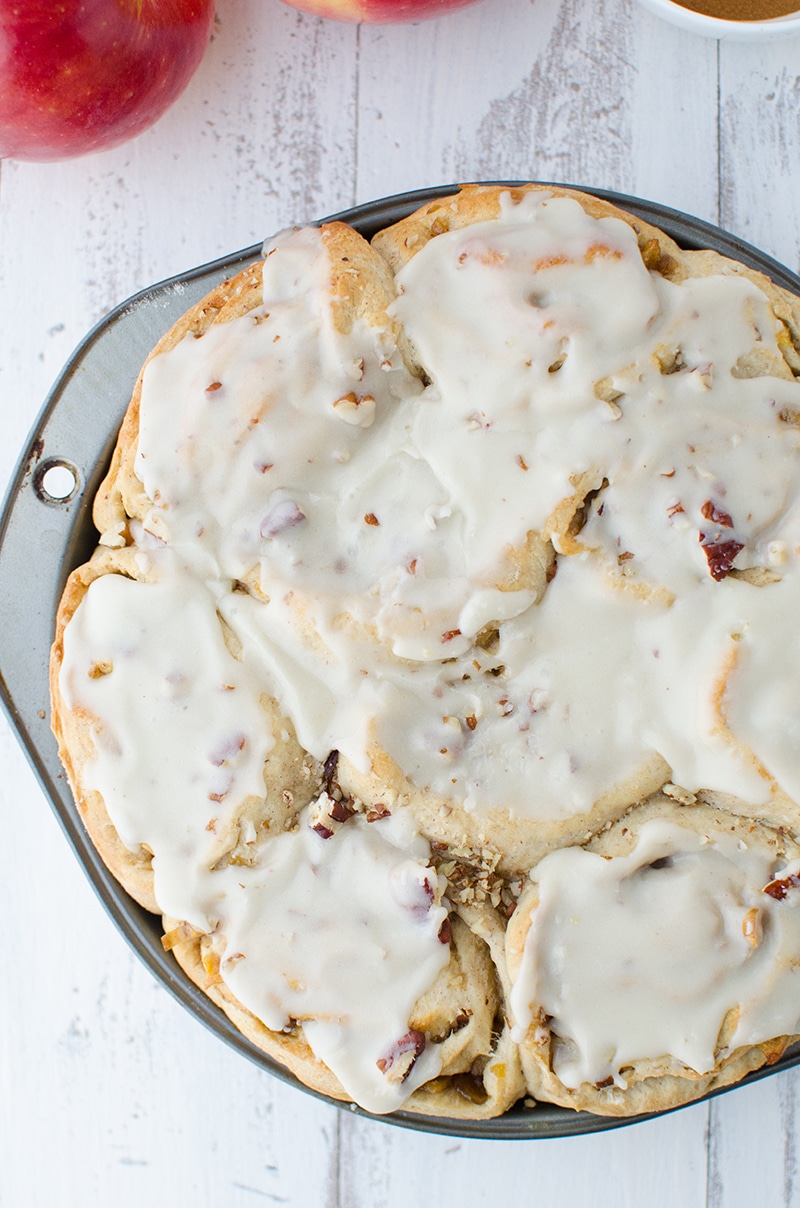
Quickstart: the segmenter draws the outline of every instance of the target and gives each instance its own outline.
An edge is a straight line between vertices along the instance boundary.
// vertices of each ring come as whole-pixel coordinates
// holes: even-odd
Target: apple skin
[[[380,24],[408,22],[434,18],[476,2],[476,0],[283,0],[290,6],[321,17],[341,21]]]
[[[204,55],[214,17],[214,0],[0,0],[0,157],[40,161],[69,158],[119,145],[151,126],[184,90]]]

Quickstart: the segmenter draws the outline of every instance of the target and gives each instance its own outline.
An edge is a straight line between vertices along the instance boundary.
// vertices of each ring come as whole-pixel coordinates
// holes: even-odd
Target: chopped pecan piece
[[[701,513],[703,517],[723,527],[734,528],[732,517],[728,514],[715,506],[712,501],[708,500],[701,506]]]
[[[356,813],[356,808],[343,798],[339,789],[334,787],[333,792],[323,791],[313,806],[309,826],[324,839],[332,838],[336,831]]]
[[[339,751],[335,749],[330,751],[324,762],[322,779],[326,791],[330,794],[333,781],[336,775],[339,757]]]
[[[228,735],[209,756],[209,762],[214,766],[218,767],[225,766],[241,752],[246,744],[246,737],[241,734]]]
[[[681,372],[686,368],[686,363],[681,349],[676,347],[670,347],[661,345],[655,352],[655,357],[661,373],[666,376]]]
[[[328,839],[332,838],[334,834],[334,830],[328,828],[325,824],[319,821],[310,828],[313,830],[324,839]]]
[[[335,821],[343,823],[353,816],[356,811],[344,801],[334,801],[329,811],[329,816]]]
[[[386,1056],[378,1059],[376,1063],[379,1069],[391,1083],[402,1083],[407,1079],[417,1059],[425,1049],[426,1041],[424,1033],[412,1029],[399,1039]]]
[[[334,411],[340,418],[350,425],[364,428],[370,427],[374,421],[376,412],[376,401],[374,397],[367,394],[358,397],[355,392],[351,391],[332,402]]]
[[[730,538],[724,537],[720,529],[734,529],[734,522],[729,514],[716,506],[710,499],[703,503],[701,510],[703,517],[719,527],[716,532],[700,531],[699,540],[702,545],[708,561],[710,575],[717,581],[721,581],[731,572],[735,558],[744,547],[742,543]]]
[[[786,877],[775,879],[765,886],[763,892],[767,894],[776,900],[781,901],[785,899],[791,889],[800,888],[800,874],[796,873],[790,873]]]
[[[744,547],[742,543],[736,541],[710,542],[704,540],[705,535],[701,532],[700,540],[709,565],[709,572],[715,581],[722,581],[731,572],[735,558]]]

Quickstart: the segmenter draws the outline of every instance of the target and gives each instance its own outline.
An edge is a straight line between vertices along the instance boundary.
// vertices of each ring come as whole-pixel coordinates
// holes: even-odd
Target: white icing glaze
[[[134,852],[143,844],[152,851],[156,898],[164,912],[206,931],[209,924],[205,879],[220,854],[217,837],[229,829],[248,796],[264,798],[264,760],[274,744],[270,723],[259,699],[264,689],[251,667],[236,660],[227,649],[212,597],[202,585],[177,570],[162,552],[159,562],[162,577],[155,583],[138,582],[119,575],[106,575],[93,582],[65,631],[60,690],[68,707],[89,712],[96,755],[85,767],[84,783],[102,794],[108,813],[126,847]]]
[[[407,1036],[414,1004],[449,960],[449,946],[437,937],[448,911],[434,902],[438,876],[427,864],[429,848],[402,814],[370,824],[357,814],[327,839],[308,826],[310,809],[297,830],[269,841],[257,868],[229,869],[219,880],[221,927],[227,940],[220,970],[239,1000],[270,1027],[279,1031],[291,1020],[302,1020],[304,1034],[313,1051],[338,1077],[353,1098],[370,1111],[381,1113],[397,1109],[417,1086],[438,1074],[442,1064],[436,1044],[426,1045],[403,1081],[391,1081],[391,1062],[399,1043]]]
[[[773,879],[797,874],[798,861],[776,870],[774,858],[725,834],[697,835],[686,828],[654,818],[643,825],[632,853],[610,858],[579,848],[562,849],[545,857],[533,873],[539,893],[511,997],[517,1040],[531,1027],[533,1004],[547,1016],[554,1041],[551,1061],[554,1071],[567,1088],[611,1079],[625,1087],[624,1066],[646,1059],[672,1058],[701,1074],[714,1067],[721,1027],[729,1010],[739,1009],[738,1021],[722,1056],[740,1046],[800,1031],[800,890],[791,887],[782,901],[762,892]]]

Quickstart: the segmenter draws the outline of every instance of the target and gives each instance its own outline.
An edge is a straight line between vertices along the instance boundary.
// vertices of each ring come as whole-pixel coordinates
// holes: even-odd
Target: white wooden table
[[[800,39],[752,47],[700,39],[664,24],[629,0],[488,0],[438,21],[403,27],[346,26],[302,16],[275,0],[220,0],[214,41],[187,93],[155,128],[121,149],[62,165],[0,165],[0,485],[6,482],[50,384],[80,337],[109,309],[145,285],[258,241],[280,228],[399,191],[450,181],[531,178],[607,188],[666,203],[732,230],[797,271],[800,254]],[[658,1120],[594,1136],[512,1144],[421,1135],[339,1111],[273,1079],[211,1036],[156,985],[109,921],[79,868],[7,723],[0,718],[0,863],[3,988],[0,998],[0,1204],[5,1208],[79,1205],[83,1208],[239,1208],[267,1201],[307,1208],[398,1208],[409,1204],[667,1207],[800,1206],[800,1069]]]

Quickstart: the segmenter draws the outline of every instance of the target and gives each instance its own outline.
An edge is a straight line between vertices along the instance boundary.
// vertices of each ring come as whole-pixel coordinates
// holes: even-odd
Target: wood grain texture
[[[523,1204],[567,1203],[588,1208],[641,1208],[643,1189],[631,1172],[641,1169],[642,1156],[646,1153],[651,1164],[646,1202],[692,1205],[704,1204],[706,1183],[705,1106],[690,1108],[656,1122],[649,1122],[590,1137],[519,1143],[480,1141],[391,1133],[385,1136],[375,1132],[372,1123],[350,1118],[343,1126],[341,1204],[351,1208],[393,1208],[399,1204],[464,1202],[474,1208],[494,1208],[502,1191],[515,1192]],[[670,1198],[659,1199],[658,1187],[669,1188]]]
[[[800,223],[798,219],[798,165],[800,161],[800,37],[782,43],[765,45],[757,54],[741,46],[724,45],[720,58],[720,223],[797,271],[800,267]]]
[[[61,165],[0,164],[0,483],[7,481],[39,406],[71,348],[106,311],[145,285],[255,242],[281,227],[405,189],[458,180],[532,177],[621,190],[666,203],[728,227],[796,268],[800,257],[800,42],[722,47],[665,25],[630,0],[487,0],[443,19],[402,27],[349,27],[301,15],[276,0],[218,0],[218,25],[207,56],[186,94],[155,128],[116,151]],[[779,1075],[656,1121],[590,1137],[520,1144],[468,1141],[412,1133],[337,1110],[268,1077],[195,1023],[143,969],[110,924],[69,850],[5,720],[0,721],[0,811],[8,841],[0,846],[7,975],[0,1003],[0,1205],[4,1208],[142,1208],[237,1208],[266,1203],[312,1208],[399,1208],[418,1203],[574,1205],[578,1208],[743,1208],[761,1204],[800,1207],[800,1072]]]
[[[735,1208],[739,1205],[762,1202],[793,1208],[800,1204],[800,1183],[798,1168],[800,1081],[795,1077],[780,1076],[740,1090],[733,1105],[724,1098],[712,1104],[709,1119],[708,1208]]]

